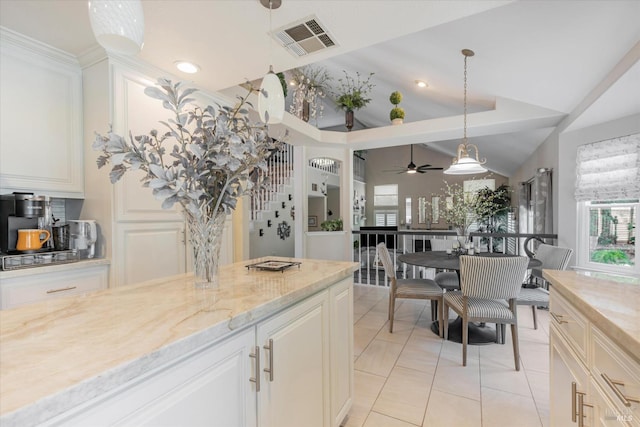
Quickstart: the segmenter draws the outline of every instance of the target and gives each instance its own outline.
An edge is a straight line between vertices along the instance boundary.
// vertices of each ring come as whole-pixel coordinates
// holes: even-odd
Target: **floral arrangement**
[[[97,134],[92,148],[102,152],[96,161],[99,169],[111,162],[110,181],[115,184],[129,170],[142,170],[145,174],[142,180],[142,185],[151,188],[156,199],[161,200],[163,208],[170,208],[178,203],[183,207],[189,228],[190,239],[194,252],[195,283],[197,287],[215,287],[218,283],[219,255],[226,216],[236,205],[237,198],[268,185],[266,158],[279,149],[281,143],[268,137],[266,124],[260,123],[254,124],[248,119],[247,98],[254,89],[250,87],[247,94],[235,107],[215,106],[185,108],[196,100],[190,97],[197,89],[184,88],[182,83],[173,84],[169,79],[158,79],[157,86],[145,88],[145,94],[162,102],[164,107],[172,113],[173,117],[160,123],[165,129],[164,133],[154,129],[146,135],[123,137],[110,130],[106,135]]]
[[[320,99],[325,99],[328,89],[328,83],[333,79],[323,67],[315,68],[311,66],[303,67],[292,70],[293,75],[291,81],[295,87],[293,94],[293,101],[290,107],[289,112],[302,119],[305,113],[304,108],[305,100],[309,107],[308,118],[316,120],[322,117],[324,106]]]
[[[151,130],[148,135],[129,136],[128,140],[110,130],[106,135],[97,134],[92,148],[102,152],[97,161],[98,169],[111,162],[110,181],[115,184],[128,170],[143,170],[146,174],[142,180],[144,186],[151,188],[155,197],[162,201],[162,207],[168,209],[178,202],[190,215],[213,215],[219,212],[229,213],[236,206],[236,199],[244,194],[267,184],[259,170],[267,170],[266,158],[279,148],[280,143],[271,139],[264,124],[252,124],[248,118],[248,111],[244,106],[250,91],[235,107],[219,106],[194,107],[186,112],[184,108],[195,100],[189,96],[197,90],[192,88],[183,89],[183,83],[173,84],[170,80],[158,79],[157,86],[145,88],[145,94],[162,102],[164,107],[172,113],[174,118],[161,122],[166,131]]]
[[[510,199],[510,191],[508,187],[503,185],[494,191],[486,187],[474,193],[466,192],[460,184],[450,184],[444,180],[445,187],[442,190],[444,194],[439,199],[439,214],[447,223],[457,230],[460,235],[467,235],[469,226],[473,223],[478,221],[485,220],[509,209]]]
[[[333,96],[338,107],[347,111],[352,111],[357,110],[367,105],[372,99],[368,97],[369,94],[375,86],[370,80],[374,73],[370,73],[366,79],[361,78],[360,72],[356,72],[355,78],[351,76],[345,71],[343,70],[345,77],[337,80],[340,86],[337,90],[332,93]]]

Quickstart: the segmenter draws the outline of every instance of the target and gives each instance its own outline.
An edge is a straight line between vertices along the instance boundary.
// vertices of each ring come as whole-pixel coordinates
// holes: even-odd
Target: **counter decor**
[[[184,88],[182,82],[174,83],[165,79],[159,79],[155,87],[147,87],[144,94],[162,102],[164,107],[173,114],[173,118],[160,122],[165,132],[154,129],[146,135],[123,137],[110,130],[106,135],[97,134],[92,148],[103,153],[96,160],[99,169],[111,162],[110,181],[115,184],[128,170],[143,170],[146,174],[142,181],[143,185],[151,189],[155,198],[162,201],[162,208],[169,209],[177,202],[183,207],[190,233],[190,240],[194,250],[194,269],[197,287],[217,287],[219,254],[226,215],[235,209],[237,198],[264,187],[268,182],[266,178],[267,159],[282,143],[269,137],[266,124],[251,122],[248,116],[247,99],[253,89],[233,107],[217,105],[209,105],[203,108],[193,104],[195,99],[189,96],[198,91],[193,88]]]

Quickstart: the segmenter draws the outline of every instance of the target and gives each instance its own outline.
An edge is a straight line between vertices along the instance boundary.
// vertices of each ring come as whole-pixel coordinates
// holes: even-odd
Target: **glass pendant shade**
[[[135,55],[142,49],[144,38],[144,18],[141,0],[90,0],[88,3],[90,22],[95,37],[99,44],[109,52],[124,55]]]
[[[267,124],[274,124],[281,123],[284,117],[285,105],[284,94],[280,80],[271,67],[270,66],[270,71],[264,76],[258,96],[258,110],[261,121]]]

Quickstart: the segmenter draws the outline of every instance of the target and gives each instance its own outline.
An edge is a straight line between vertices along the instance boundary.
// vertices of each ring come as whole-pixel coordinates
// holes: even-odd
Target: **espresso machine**
[[[47,196],[36,196],[32,193],[17,193],[4,195],[0,196],[0,252],[7,254],[11,254],[18,253],[16,246],[19,229],[37,229],[45,224],[50,223],[50,218],[46,218],[47,212],[50,216],[50,207],[46,206],[49,201]],[[48,246],[42,249],[47,250]]]

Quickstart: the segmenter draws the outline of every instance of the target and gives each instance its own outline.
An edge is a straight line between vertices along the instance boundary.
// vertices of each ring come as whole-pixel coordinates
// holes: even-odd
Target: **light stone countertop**
[[[249,270],[245,266],[266,258],[237,263],[220,268],[220,286],[216,289],[195,289],[192,275],[181,275],[124,287],[109,289],[84,296],[63,298],[2,311],[0,317],[0,423],[3,427],[32,425],[50,418],[206,344],[212,343],[317,292],[343,279],[352,277],[358,263],[349,262],[267,257],[271,259],[301,261],[302,265],[280,272]]]
[[[554,289],[569,301],[582,313],[600,330],[622,347],[636,362],[640,363],[640,278],[588,271],[571,271],[543,270],[543,275],[545,279],[552,283]]]

